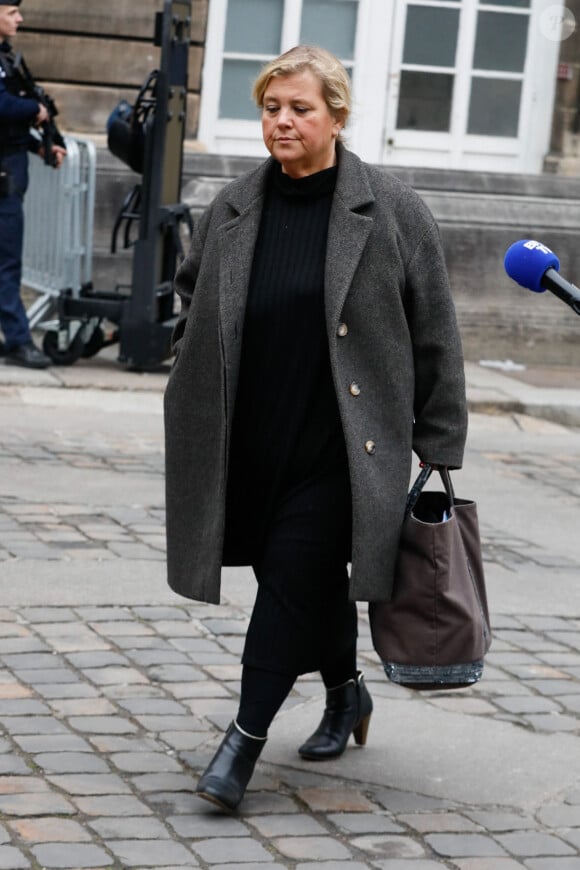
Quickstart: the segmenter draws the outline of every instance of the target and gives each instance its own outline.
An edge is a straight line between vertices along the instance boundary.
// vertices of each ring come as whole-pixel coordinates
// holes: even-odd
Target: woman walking
[[[461,348],[437,226],[426,206],[411,189],[390,175],[359,160],[341,142],[351,103],[348,73],[335,57],[319,47],[298,46],[265,66],[253,87],[270,159],[224,188],[197,223],[192,247],[175,280],[183,306],[173,339],[176,358],[166,392],[168,582],[178,593],[197,600],[219,603],[221,565],[252,565],[258,590],[245,641],[239,710],[215,756],[198,783],[197,794],[231,811],[242,799],[274,717],[299,675],[319,670],[326,689],[326,705],[319,727],[297,750],[313,762],[342,755],[351,734],[364,745],[373,703],[356,664],[357,602],[389,599],[413,451],[426,463],[460,467],[466,432],[466,411]]]

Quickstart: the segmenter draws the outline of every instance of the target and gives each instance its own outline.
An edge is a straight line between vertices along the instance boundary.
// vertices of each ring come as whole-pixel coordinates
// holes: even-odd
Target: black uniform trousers
[[[10,176],[13,192],[6,196],[0,196],[0,325],[3,334],[6,351],[28,342],[31,338],[27,316],[20,294],[22,270],[22,256],[24,233],[23,199],[28,183],[28,153],[24,150],[0,154],[2,167]]]

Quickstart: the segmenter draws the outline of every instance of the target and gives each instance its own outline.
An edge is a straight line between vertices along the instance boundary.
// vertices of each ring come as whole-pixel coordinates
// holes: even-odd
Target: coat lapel
[[[218,240],[220,255],[219,296],[220,332],[227,382],[226,408],[232,408],[236,390],[241,351],[243,324],[254,251],[258,234],[263,205],[265,179],[271,163],[269,159],[250,176],[245,178],[243,185],[232,185],[229,192],[228,203],[234,216],[218,229]]]
[[[373,225],[373,219],[356,211],[374,201],[374,197],[363,165],[359,158],[339,145],[339,168],[336,189],[329,224],[327,247],[325,277],[325,298],[327,327],[329,335],[335,334],[337,324],[355,273]]]
[[[243,324],[254,252],[262,213],[266,177],[272,163],[270,158],[240,185],[233,184],[229,189],[228,201],[233,217],[219,228],[220,264],[219,297],[221,338],[227,381],[226,407],[231,410],[236,391],[241,352]],[[325,299],[327,328],[330,335],[334,334],[347,295],[373,224],[372,218],[357,212],[375,200],[363,165],[359,158],[339,145],[339,169],[335,194],[329,222],[325,275]]]

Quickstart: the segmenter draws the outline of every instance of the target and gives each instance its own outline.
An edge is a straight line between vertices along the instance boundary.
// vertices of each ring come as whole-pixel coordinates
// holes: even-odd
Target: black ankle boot
[[[358,745],[365,745],[373,705],[371,697],[367,689],[361,672],[357,672],[357,677],[335,688],[326,691],[326,707],[321,721],[317,729],[298,751],[303,758],[310,760],[324,760],[338,757],[344,752],[351,732]]]
[[[234,720],[229,727],[220,746],[208,767],[197,783],[196,794],[226,810],[233,812],[241,801],[252,775],[257,760],[266,742],[266,738],[257,738],[243,732]]]

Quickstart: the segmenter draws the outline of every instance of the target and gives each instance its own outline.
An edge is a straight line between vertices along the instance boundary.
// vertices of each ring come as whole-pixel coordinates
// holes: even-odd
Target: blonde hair
[[[274,77],[281,77],[309,70],[321,81],[322,94],[331,115],[345,126],[351,110],[351,92],[349,75],[343,65],[332,53],[318,46],[298,45],[269,62],[263,67],[253,86],[252,95],[258,107],[263,108],[264,95],[270,79]]]

